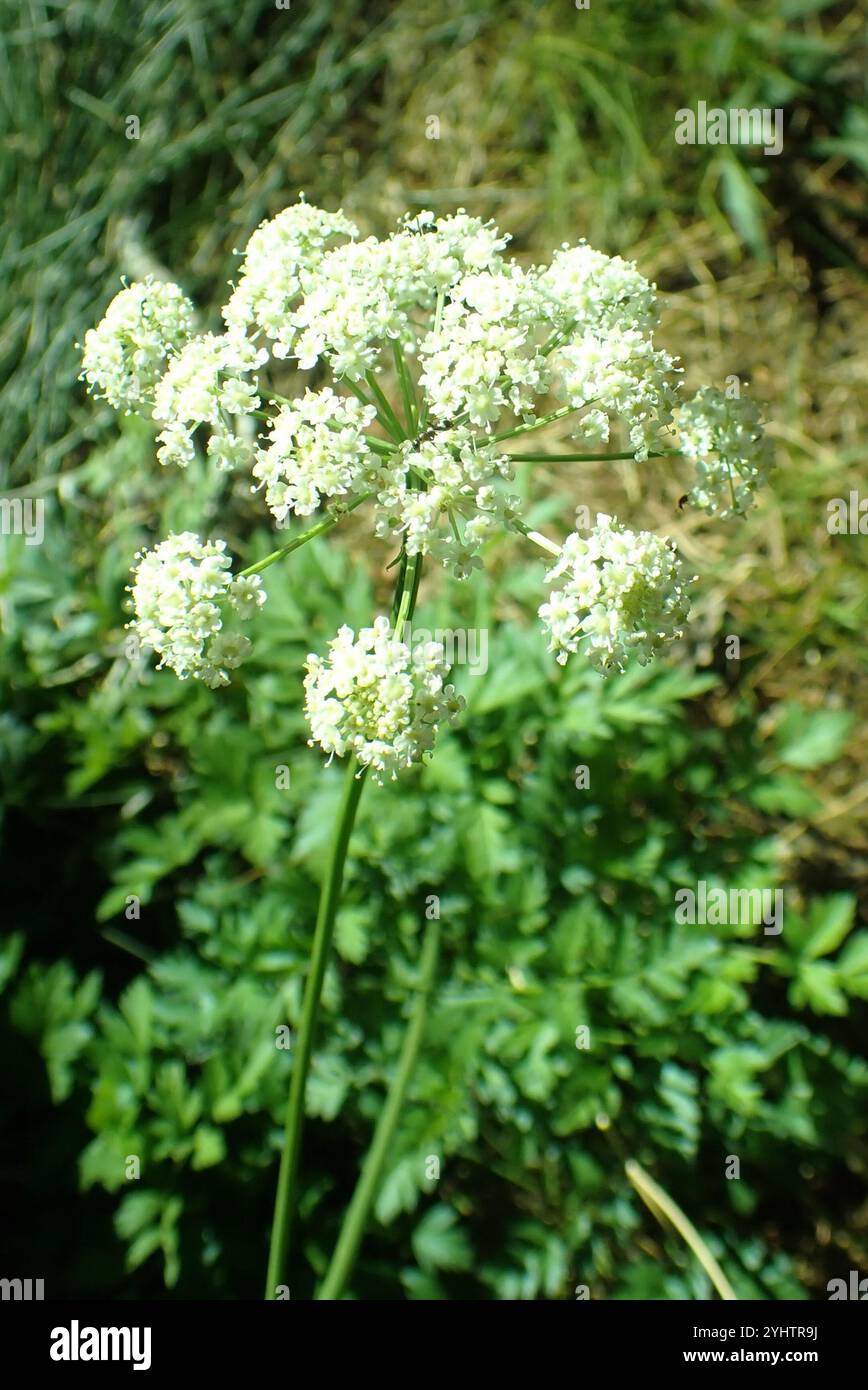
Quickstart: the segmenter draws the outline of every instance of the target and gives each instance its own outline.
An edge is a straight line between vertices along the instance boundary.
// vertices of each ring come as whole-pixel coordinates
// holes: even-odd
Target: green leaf
[[[375,1205],[375,1216],[382,1225],[388,1225],[401,1211],[412,1211],[418,1203],[422,1173],[422,1163],[418,1155],[408,1155],[401,1159],[383,1180]]]
[[[452,1208],[439,1203],[428,1211],[414,1230],[412,1237],[412,1247],[420,1268],[428,1274],[436,1269],[453,1270],[465,1270],[471,1267],[473,1258],[471,1246],[465,1233],[458,1225],[458,1216]]]
[[[856,900],[854,896],[842,893],[831,896],[812,905],[809,915],[810,933],[801,951],[802,956],[811,960],[834,952],[851,930],[856,908]]]
[[[840,982],[847,992],[860,998],[868,998],[868,931],[860,931],[848,940],[836,963]]]
[[[745,243],[760,260],[768,259],[769,249],[765,226],[765,213],[767,205],[751,178],[735,155],[728,151],[721,157],[722,197],[723,204],[735,228]]]
[[[814,962],[801,965],[795,981],[788,992],[792,1002],[798,1007],[807,1006],[816,1013],[843,1016],[848,1012],[847,1000],[838,983],[838,975],[836,967],[827,962]]]
[[[193,1135],[193,1151],[191,1161],[192,1168],[196,1170],[205,1169],[221,1162],[225,1158],[226,1148],[223,1132],[211,1126],[199,1125]]]
[[[854,723],[854,716],[847,711],[828,709],[809,711],[796,703],[785,706],[785,716],[777,728],[776,739],[779,760],[788,766],[800,769],[810,769],[830,763],[841,754]]]
[[[811,818],[822,806],[822,800],[805,786],[799,777],[791,774],[781,774],[770,777],[753,788],[749,795],[750,802],[767,815],[785,815],[791,818]]]
[[[17,971],[24,945],[24,932],[14,932],[0,942],[0,994],[4,990]]]

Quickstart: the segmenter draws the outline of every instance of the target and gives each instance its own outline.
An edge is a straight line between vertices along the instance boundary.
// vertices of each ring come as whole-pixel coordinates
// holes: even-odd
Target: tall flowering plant
[[[602,673],[621,669],[632,653],[643,664],[684,629],[693,577],[669,540],[626,527],[607,514],[558,543],[526,526],[521,501],[508,490],[517,462],[681,456],[697,470],[688,501],[720,516],[743,512],[770,469],[770,449],[755,406],[708,386],[682,400],[678,362],[653,340],[658,318],[654,288],[633,264],[581,244],[558,248],[547,265],[523,269],[505,254],[508,240],[494,225],[465,214],[407,216],[386,239],[364,238],[342,212],[330,213],[300,201],[258,227],[247,246],[217,334],[195,332],[195,308],[177,286],[152,280],[123,287],[84,342],[82,375],[90,390],[120,410],[150,416],[158,427],[157,458],[166,467],[187,468],[200,441],[215,468],[245,472],[280,529],[294,518],[321,516],[257,563],[235,574],[224,541],[186,532],[170,535],[137,557],[130,588],[134,635],[178,676],[221,688],[251,650],[243,626],[267,599],[261,574],[309,541],[334,529],[349,512],[367,505],[376,536],[397,549],[397,577],[391,610],[357,632],[343,625],[322,653],[308,657],[304,686],[311,745],[346,762],[346,781],[321,894],[292,1072],[265,1294],[282,1296],[297,1183],[306,1082],[349,839],[366,777],[396,779],[432,754],[441,729],[461,718],[463,702],[451,684],[444,645],[406,641],[426,557],[463,579],[482,566],[486,544],[499,533],[515,533],[551,556],[539,607],[541,626],[559,663],[582,655]],[[320,1296],[339,1297],[352,1267],[425,1024],[425,988],[409,1023],[401,1058]],[[526,452],[525,437],[556,421],[568,429],[578,451],[551,455]],[[291,398],[270,389],[276,366],[293,365],[300,377]],[[423,981],[428,989],[436,969],[436,923],[423,946]],[[630,446],[625,453],[599,453],[616,421]]]

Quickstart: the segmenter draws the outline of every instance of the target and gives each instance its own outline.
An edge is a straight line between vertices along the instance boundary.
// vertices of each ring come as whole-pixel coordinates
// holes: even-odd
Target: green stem
[[[540,533],[531,529],[517,518],[513,518],[512,525],[526,537],[541,548],[554,555],[560,555],[562,548]]]
[[[634,460],[635,454],[631,451],[618,453],[578,454],[526,453],[511,453],[507,456],[517,462],[590,462],[599,461]],[[675,457],[679,451],[667,451],[665,452],[650,452],[647,458]]]
[[[392,344],[394,360],[403,402],[406,422],[406,431],[408,439],[415,434],[417,427],[417,408],[413,384],[403,351],[398,340],[394,339]]]
[[[547,414],[532,422],[518,426],[512,429],[493,436],[488,442],[496,443],[537,430],[581,409],[585,408],[593,402],[589,401],[576,406],[563,406],[554,411]]]
[[[265,1295],[266,1300],[276,1300],[278,1287],[285,1283],[291,1221],[297,1202],[298,1168],[304,1116],[304,1099],[322,988],[339,904],[346,854],[367,770],[353,758],[348,763],[343,797],[336,822],[328,867],[321,892],[309,970],[293,1064],[270,1245]],[[414,611],[421,575],[422,557],[404,555],[393,607],[393,619],[398,614],[397,636]],[[297,539],[301,544],[309,535]]]
[[[405,623],[411,619],[414,611],[421,577],[422,557],[419,553],[408,557],[405,553],[402,559],[402,566],[392,614],[392,620],[395,638],[401,640]]]
[[[238,577],[247,577],[260,573],[278,560],[298,549],[309,541],[331,530],[338,524],[342,517],[374,496],[374,491],[369,491],[347,503],[339,504],[340,510],[330,513],[312,527],[260,561],[239,572]]]
[[[433,919],[428,922],[421,955],[420,980],[397,1066],[350,1204],[345,1214],[337,1244],[325,1278],[316,1296],[318,1300],[339,1300],[352,1272],[388,1154],[391,1148],[407,1089],[417,1060],[427,1018],[428,1004],[436,973],[439,947],[439,920]]]
[[[408,437],[393,408],[377,382],[373,372],[369,371],[366,376],[366,381],[380,412],[383,425],[396,441],[400,443]]]
[[[299,1154],[304,1120],[304,1098],[322,989],[340,896],[347,849],[367,770],[353,758],[347,764],[343,795],[336,823],[330,858],[320,898],[309,971],[304,996],[301,1021],[294,1055],[270,1246],[265,1295],[266,1300],[276,1300],[278,1287],[285,1283],[291,1221],[297,1200]]]
[[[636,1160],[630,1159],[625,1164],[626,1175],[653,1214],[663,1226],[668,1221],[695,1255],[722,1299],[728,1301],[737,1301],[737,1296],[719,1264],[689,1218],[669,1195],[639,1164]]]
[[[364,435],[365,442],[373,451],[381,455],[391,457],[396,454],[397,448],[395,444],[378,438],[374,436]]]
[[[361,403],[372,408],[376,411],[376,418],[386,433],[398,444],[404,440],[405,436],[398,423],[393,411],[389,408],[388,415],[379,407],[376,401],[369,398],[357,383],[347,379],[345,384]]]

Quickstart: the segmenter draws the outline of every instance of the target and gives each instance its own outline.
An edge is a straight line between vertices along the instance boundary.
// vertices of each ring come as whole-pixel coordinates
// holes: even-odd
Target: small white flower
[[[224,601],[243,618],[249,618],[266,601],[259,576],[233,576],[224,540],[202,542],[193,532],[173,534],[150,551],[140,553],[131,588],[135,618],[129,625],[143,646],[152,649],[160,658],[158,666],[169,666],[182,679],[192,675],[213,688],[229,683],[226,670],[237,667],[251,649],[247,637],[221,631]]]
[[[268,356],[243,338],[205,334],[190,341],[171,361],[155,392],[154,417],[159,422],[191,424],[195,425],[208,421],[219,423],[222,410],[234,414],[242,414],[257,408],[259,401],[254,389],[239,374],[256,370]]]
[[[132,284],[120,291],[111,302],[100,324],[86,333],[82,359],[82,376],[92,394],[104,396],[115,409],[146,414],[157,382],[165,370],[169,356],[180,350],[193,334],[194,308],[177,285],[148,279]]]
[[[690,607],[687,590],[692,580],[671,544],[648,532],[633,532],[605,514],[598,514],[595,526],[586,537],[574,532],[567,538],[556,563],[546,575],[547,582],[555,584],[546,603],[538,611],[550,638],[548,650],[556,652],[558,662],[565,664],[568,654],[583,650],[598,670],[622,669],[631,652],[645,665],[663,643],[679,637]]]
[[[226,430],[222,430],[212,434],[209,439],[207,453],[218,469],[229,470],[241,467],[251,467],[256,454],[256,447],[252,440],[238,436]],[[165,430],[162,435],[167,435],[170,430]]]
[[[398,772],[420,762],[433,747],[440,722],[454,722],[465,703],[451,685],[444,684],[449,671],[442,644],[430,641],[411,653],[409,646],[396,638],[387,618],[378,616],[372,627],[361,629],[356,639],[351,628],[344,626],[330,643],[326,661],[312,654],[307,661],[305,683],[306,712],[311,731],[311,746],[317,744],[331,756],[354,755],[362,765],[371,767],[375,781],[382,783],[384,776],[397,777]]]
[[[550,388],[550,374],[547,360],[540,350],[546,326],[540,312],[540,298],[533,280],[514,265],[467,276],[454,286],[439,323],[422,340],[418,349],[424,366],[419,379],[428,397],[432,417],[444,422],[465,413],[473,425],[489,429],[505,410],[527,417],[532,413],[536,400]]]
[[[696,464],[697,481],[688,496],[693,505],[723,517],[744,513],[752,502],[755,491],[767,478],[772,465],[772,446],[764,432],[760,414],[754,402],[748,399],[730,399],[719,389],[705,386],[679,408],[676,421],[681,452]]]

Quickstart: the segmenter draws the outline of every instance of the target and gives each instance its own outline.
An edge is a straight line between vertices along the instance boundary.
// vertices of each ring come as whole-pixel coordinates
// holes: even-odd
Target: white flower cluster
[[[578,419],[571,432],[594,443],[608,441],[610,416],[617,416],[628,428],[630,443],[637,461],[646,459],[651,446],[659,440],[660,432],[671,420],[675,396],[673,374],[675,370],[674,359],[665,351],[654,347],[652,339],[635,327],[613,328],[598,333],[589,332],[552,353],[551,367],[569,404],[575,407],[593,404],[596,408]]]
[[[330,643],[326,661],[312,654],[307,660],[305,682],[306,712],[312,735],[311,746],[318,745],[329,755],[353,754],[361,764],[370,767],[377,782],[419,763],[433,747],[440,722],[453,722],[465,703],[445,681],[448,673],[443,644],[434,641],[411,647],[396,638],[387,617],[378,617],[371,628],[361,629],[356,639],[351,628],[344,626]]]
[[[255,387],[244,379],[244,374],[254,371],[267,360],[267,353],[242,336],[205,334],[190,341],[171,360],[155,391],[153,418],[164,425],[159,437],[158,459],[163,463],[186,467],[194,457],[193,434],[197,426],[207,422],[213,427],[208,452],[218,467],[229,468],[252,461],[254,450],[252,443],[234,434],[226,417],[247,415],[258,408],[260,400]]]
[[[292,405],[283,405],[269,427],[269,448],[257,450],[252,475],[265,486],[267,504],[279,525],[291,514],[308,515],[315,510],[323,498],[345,494],[355,487],[375,456],[365,440],[364,432],[373,422],[377,411],[353,398],[338,397],[329,387],[317,392],[308,391]]]
[[[714,512],[741,511],[770,468],[770,452],[756,407],[706,387],[680,408],[678,361],[653,341],[658,317],[654,287],[630,261],[604,255],[583,243],[558,249],[548,265],[524,269],[504,255],[509,238],[463,210],[441,218],[428,211],[402,220],[391,237],[364,237],[343,212],[327,212],[301,201],[261,224],[247,243],[236,284],[223,311],[225,333],[193,336],[193,308],[176,286],[146,281],[121,291],[85,342],[82,376],[117,407],[151,413],[159,426],[158,459],[184,467],[193,460],[195,431],[206,426],[209,458],[219,467],[247,469],[278,526],[342,497],[351,506],[372,495],[377,535],[398,541],[405,557],[428,554],[463,578],[480,565],[483,546],[497,530],[528,532],[506,487],[515,466],[506,441],[555,422],[574,436],[601,445],[617,420],[637,461],[645,459],[673,423],[698,475],[690,500]],[[686,617],[688,577],[668,543],[600,516],[590,536],[570,536],[548,578],[555,587],[540,610],[559,660],[582,647],[601,670],[620,665],[631,650],[645,661]],[[380,619],[357,638],[342,628],[328,664],[311,659],[307,695],[316,739],[331,751],[353,750],[381,772],[410,764],[428,747],[438,718],[452,710],[435,657],[426,675]],[[246,641],[220,633],[221,607],[262,601],[258,583],[232,580],[221,542],[207,546],[185,533],[140,559],[134,586],[140,636],[174,669],[221,685]],[[288,399],[270,394],[263,367],[290,361],[302,372],[327,369],[347,395],[318,382]],[[386,397],[394,364],[394,401]]]
[[[627,428],[636,459],[643,460],[671,420],[676,388],[677,360],[653,344],[653,330],[658,318],[655,288],[630,261],[604,255],[583,242],[574,247],[565,246],[555,253],[549,266],[537,272],[535,282],[540,299],[540,312],[556,330],[558,341],[551,355],[550,366],[554,385],[573,408],[590,407],[574,421],[571,432],[595,445],[609,440],[611,417],[617,417]]]
[[[423,340],[419,349],[424,365],[419,379],[428,397],[431,415],[442,422],[464,416],[473,424],[488,429],[508,407],[516,415],[529,415],[538,397],[546,393],[550,384],[547,361],[540,349],[539,337],[541,322],[539,299],[532,280],[514,265],[497,273],[486,271],[462,278],[453,289],[440,321]]]
[[[82,357],[82,377],[94,395],[102,394],[116,410],[143,413],[151,404],[154,387],[164,371],[169,355],[182,347],[193,334],[194,307],[177,285],[148,279],[125,287],[112,300],[101,323],[86,333]]]
[[[381,241],[371,237],[362,242],[342,246],[326,254],[308,279],[304,296],[290,320],[298,335],[294,347],[300,369],[312,369],[321,358],[328,361],[335,376],[359,382],[377,365],[381,344],[390,339],[399,340],[406,349],[414,352],[417,338],[412,316],[415,309],[432,310],[439,291],[454,293],[454,285],[467,270],[490,266],[507,241],[491,225],[461,213],[437,221],[429,212],[402,223],[397,233]]]
[[[192,532],[172,534],[151,551],[140,553],[131,588],[135,619],[129,626],[142,645],[153,650],[160,658],[158,667],[168,666],[182,679],[193,676],[213,688],[229,684],[228,670],[238,667],[250,651],[250,642],[244,635],[222,633],[222,603],[227,603],[241,618],[251,617],[266,600],[259,576],[232,576],[225,541],[202,541]]]
[[[310,205],[303,200],[262,223],[252,235],[246,247],[239,281],[223,311],[224,320],[230,332],[244,332],[249,328],[260,329],[273,341],[275,358],[289,356],[295,332],[290,316],[305,279],[317,268],[330,241],[338,237],[357,238],[358,230],[341,212],[330,213]]]
[[[408,554],[431,554],[462,579],[482,564],[478,554],[485,542],[499,529],[507,529],[520,504],[517,498],[505,496],[494,488],[495,480],[514,476],[509,456],[500,452],[496,444],[476,440],[469,427],[440,431],[420,444],[406,443],[392,464],[382,464],[385,481],[378,491],[376,529],[379,536],[400,535]]]
[[[610,257],[581,242],[575,246],[564,245],[553,256],[549,265],[536,273],[536,284],[544,300],[544,310],[551,323],[564,332],[593,333],[598,334],[631,326],[650,332],[658,320],[654,285],[641,275],[635,264],[616,256]]]
[[[677,426],[681,452],[697,466],[697,481],[688,496],[693,505],[723,517],[746,512],[756,490],[767,478],[772,466],[772,446],[764,433],[760,414],[754,402],[747,399],[729,398],[717,388],[704,387],[678,409]]]
[[[678,638],[689,611],[688,587],[692,580],[671,544],[648,532],[633,532],[605,514],[597,514],[596,524],[586,538],[574,532],[567,537],[558,560],[545,577],[550,584],[561,581],[538,611],[550,637],[549,650],[555,652],[561,665],[581,647],[598,670],[622,669],[627,655],[634,652],[645,665],[664,642]]]

